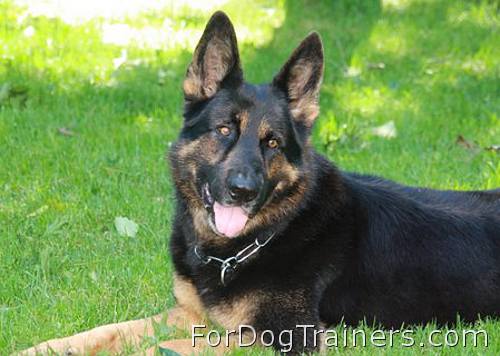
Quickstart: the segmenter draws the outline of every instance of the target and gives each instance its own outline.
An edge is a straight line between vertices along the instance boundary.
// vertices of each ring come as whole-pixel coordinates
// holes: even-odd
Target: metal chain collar
[[[194,247],[194,252],[196,256],[200,259],[200,261],[206,265],[213,261],[220,264],[220,276],[222,285],[226,285],[227,272],[233,272],[237,267],[237,266],[256,253],[263,247],[267,245],[274,237],[276,233],[272,233],[263,243],[259,242],[258,238],[251,244],[239,251],[236,255],[223,259],[213,256],[203,256],[199,251],[197,246]]]

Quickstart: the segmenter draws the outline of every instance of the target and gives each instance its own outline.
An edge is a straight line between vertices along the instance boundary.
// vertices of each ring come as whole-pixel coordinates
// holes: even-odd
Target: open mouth
[[[232,238],[239,236],[244,229],[249,217],[247,212],[241,206],[230,206],[224,205],[216,201],[210,191],[208,183],[203,185],[202,196],[205,207],[209,213],[209,224],[216,234],[227,237]]]

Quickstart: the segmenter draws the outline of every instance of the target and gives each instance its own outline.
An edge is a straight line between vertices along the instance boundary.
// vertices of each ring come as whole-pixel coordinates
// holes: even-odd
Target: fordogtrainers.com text
[[[192,347],[198,346],[201,342],[211,347],[247,347],[258,346],[269,347],[278,345],[281,352],[290,352],[293,345],[300,344],[321,349],[327,348],[350,347],[392,347],[396,346],[407,347],[473,347],[488,347],[488,335],[485,329],[463,329],[459,330],[447,329],[436,329],[423,332],[412,329],[399,329],[391,330],[371,329],[367,330],[363,329],[350,328],[345,325],[332,329],[318,329],[313,325],[296,325],[295,329],[283,330],[277,334],[271,330],[257,331],[250,325],[240,325],[237,330],[226,330],[210,329],[205,325],[192,325],[191,333]]]

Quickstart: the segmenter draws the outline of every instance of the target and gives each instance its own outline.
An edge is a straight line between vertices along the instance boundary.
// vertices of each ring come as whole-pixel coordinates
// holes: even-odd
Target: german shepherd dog
[[[155,322],[162,320],[168,324],[188,328],[209,319],[229,330],[238,330],[240,325],[250,325],[262,341],[283,352],[282,344],[276,336],[285,330],[294,330],[291,353],[313,352],[321,348],[314,338],[326,327],[340,323],[355,325],[364,320],[388,328],[435,322],[440,325],[453,324],[456,320],[473,321],[480,317],[498,317],[500,313],[500,190],[459,192],[408,187],[380,178],[341,171],[312,148],[309,135],[319,112],[318,100],[324,65],[321,38],[313,32],[303,40],[269,85],[254,85],[244,82],[234,29],[228,17],[217,11],[210,20],[195,51],[183,85],[185,100],[183,129],[169,156],[176,189],[177,207],[169,248],[175,268],[174,291],[178,306],[168,312],[152,318],[104,326],[67,338],[49,341],[29,350],[49,350],[95,353],[103,349],[118,351],[124,341],[135,342],[152,333]],[[162,346],[183,354],[198,353],[203,346],[201,340],[193,348],[191,339],[166,341]],[[225,351],[225,344],[216,351]]]

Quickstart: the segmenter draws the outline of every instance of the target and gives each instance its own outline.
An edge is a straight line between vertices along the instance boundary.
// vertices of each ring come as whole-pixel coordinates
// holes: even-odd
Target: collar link
[[[203,264],[207,265],[212,262],[217,262],[220,266],[220,279],[223,286],[226,286],[226,282],[227,275],[236,270],[238,266],[250,257],[255,254],[272,240],[277,233],[273,232],[267,238],[264,242],[260,242],[257,237],[253,243],[245,247],[233,256],[223,259],[215,256],[211,256],[203,254],[200,250],[199,246],[195,244],[194,252],[197,257]]]

